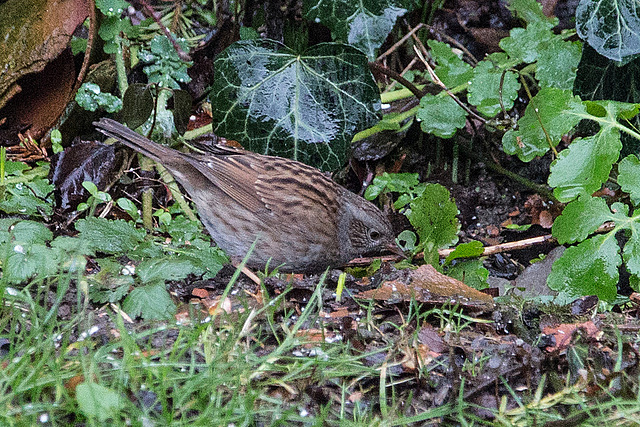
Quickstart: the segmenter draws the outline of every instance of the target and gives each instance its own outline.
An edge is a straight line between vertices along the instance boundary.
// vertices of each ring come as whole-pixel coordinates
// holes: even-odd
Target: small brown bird
[[[156,143],[131,130],[114,120],[103,118],[94,124],[100,132],[121,142],[164,166],[186,190],[196,205],[201,219],[213,239],[232,259],[241,260],[257,238],[257,244],[246,265],[252,268],[263,268],[269,259],[272,267],[283,265],[279,270],[311,273],[321,271],[329,267],[338,267],[359,256],[380,254],[385,251],[402,254],[395,241],[389,221],[376,206],[332,181],[315,168],[290,159],[263,155],[222,146],[214,146],[205,154],[186,154]]]

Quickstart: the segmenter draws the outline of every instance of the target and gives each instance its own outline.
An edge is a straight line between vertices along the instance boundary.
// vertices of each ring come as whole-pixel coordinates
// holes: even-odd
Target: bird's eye
[[[381,236],[379,232],[375,230],[370,230],[369,233],[369,238],[372,240],[378,240],[380,237]]]

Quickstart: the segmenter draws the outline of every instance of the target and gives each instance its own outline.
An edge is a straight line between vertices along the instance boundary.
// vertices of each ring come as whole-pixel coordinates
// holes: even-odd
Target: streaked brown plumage
[[[386,250],[398,253],[390,225],[384,214],[371,203],[343,188],[314,168],[293,160],[219,146],[211,147],[211,153],[199,154],[186,154],[153,142],[113,120],[103,118],[94,124],[100,132],[119,141],[163,165],[185,189],[196,205],[202,221],[215,242],[232,258],[242,259],[257,238],[257,245],[247,264],[250,268],[262,268],[270,258],[271,268],[283,264],[282,271],[317,272],[329,267],[338,267],[359,256],[379,254]]]

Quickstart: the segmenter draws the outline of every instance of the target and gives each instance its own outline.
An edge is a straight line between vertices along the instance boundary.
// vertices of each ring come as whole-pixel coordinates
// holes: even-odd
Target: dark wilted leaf
[[[153,112],[154,102],[149,85],[138,83],[129,86],[125,92],[123,99],[123,107],[121,113],[122,119],[131,129],[135,129],[147,121]]]
[[[55,187],[56,203],[64,210],[72,210],[82,201],[86,199],[89,195],[81,184],[85,181],[91,181],[102,191],[113,179],[120,168],[122,160],[122,155],[116,152],[114,146],[96,142],[82,142],[67,148],[54,156],[52,172],[50,178]]]

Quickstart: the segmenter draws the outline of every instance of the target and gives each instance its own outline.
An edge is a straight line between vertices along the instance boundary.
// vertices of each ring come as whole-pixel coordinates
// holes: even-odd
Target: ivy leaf
[[[640,161],[637,156],[632,154],[624,158],[618,165],[618,184],[620,185],[622,190],[630,194],[632,203],[636,206],[640,203]]]
[[[518,130],[510,130],[505,133],[502,140],[504,150],[509,154],[516,154],[522,161],[529,162],[535,157],[544,155],[549,149],[548,135],[553,146],[557,146],[561,137],[572,129],[584,117],[579,117],[580,114],[586,115],[586,109],[578,97],[572,96],[570,91],[551,88],[543,88],[533,98],[525,110],[525,115],[518,122]]]
[[[613,0],[604,2],[595,0],[581,0],[578,5],[576,11],[576,28],[579,36],[592,46],[597,52],[606,57],[615,61],[622,61],[626,58],[640,53],[640,19],[637,1],[633,0]]]
[[[618,269],[622,261],[619,253],[620,249],[613,234],[609,233],[605,235],[597,235],[584,241],[576,246],[569,247],[557,261],[553,264],[552,271],[548,278],[547,283],[550,288],[560,292],[555,301],[560,304],[568,303],[579,297],[587,295],[597,295],[602,301],[612,301],[617,295]]]
[[[357,132],[377,123],[380,106],[379,91],[369,70],[366,56],[356,49],[347,45],[328,43],[313,46],[302,54],[298,54],[280,43],[270,40],[247,40],[234,43],[218,56],[215,63],[216,77],[211,90],[213,122],[218,124],[215,130],[216,134],[240,141],[251,151],[292,158],[325,170],[331,170],[341,166],[346,159],[350,141]]]
[[[416,116],[421,122],[421,129],[426,133],[430,133],[442,138],[450,138],[454,136],[457,131],[465,126],[467,112],[454,101],[454,100],[447,96],[435,96],[430,94],[426,94],[421,98],[419,108]]]
[[[364,52],[371,61],[375,60],[377,51],[393,28],[398,17],[404,15],[411,4],[409,0],[372,0],[356,2],[345,0],[321,0],[316,2],[303,2],[304,9],[303,13],[307,19],[321,23],[329,28],[335,41],[348,43]]]

